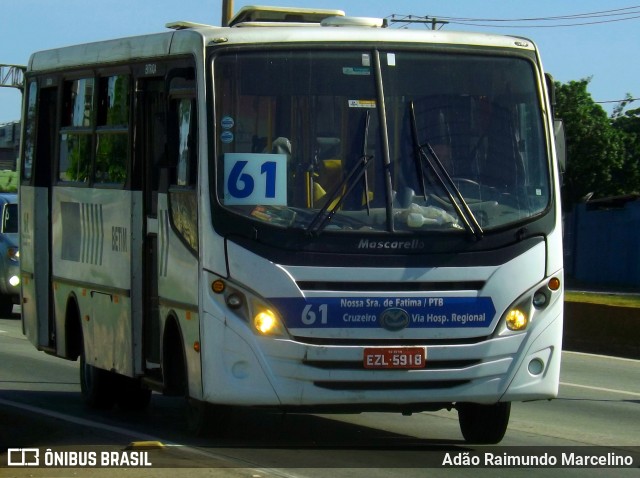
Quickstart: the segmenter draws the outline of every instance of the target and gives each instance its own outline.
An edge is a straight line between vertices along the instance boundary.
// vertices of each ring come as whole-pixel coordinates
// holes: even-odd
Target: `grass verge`
[[[640,294],[629,294],[625,293],[621,294],[612,294],[597,292],[587,292],[565,291],[565,302],[579,302],[613,306],[624,307],[631,307],[640,308]]]
[[[8,170],[0,170],[0,192],[17,192],[17,187],[18,183],[17,178],[17,172]]]

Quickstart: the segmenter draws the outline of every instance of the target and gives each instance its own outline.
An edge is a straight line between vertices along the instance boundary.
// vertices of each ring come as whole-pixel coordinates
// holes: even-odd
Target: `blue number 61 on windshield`
[[[287,204],[287,154],[239,153],[225,153],[224,158],[224,204],[229,205],[279,205],[283,206]]]

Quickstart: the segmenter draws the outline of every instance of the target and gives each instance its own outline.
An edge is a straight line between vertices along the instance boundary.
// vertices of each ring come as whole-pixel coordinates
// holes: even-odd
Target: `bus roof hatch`
[[[324,18],[339,16],[345,16],[345,12],[341,10],[324,9],[304,8],[275,7],[271,6],[245,6],[239,10],[235,16],[228,22],[230,27],[246,24],[283,23],[310,23],[319,24]]]

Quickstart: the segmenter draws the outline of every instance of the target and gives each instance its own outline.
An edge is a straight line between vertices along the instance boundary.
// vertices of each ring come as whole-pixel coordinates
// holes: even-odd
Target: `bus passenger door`
[[[22,181],[20,195],[20,236],[23,328],[28,339],[41,350],[56,353],[55,316],[53,312],[51,246],[51,233],[52,167],[55,155],[58,91],[54,81],[50,81],[50,87],[38,89],[36,80],[29,83],[26,117],[26,130],[24,143]]]
[[[143,244],[141,253],[142,261],[142,326],[141,330],[144,362],[141,368],[151,381],[167,381],[161,368],[165,360],[163,346],[167,346],[178,355],[183,330],[177,331],[173,327],[167,337],[163,338],[165,319],[170,316],[191,323],[192,335],[197,335],[197,320],[192,320],[198,313],[197,213],[195,144],[196,132],[195,82],[193,68],[174,68],[162,79],[145,79],[138,82],[137,101],[141,108],[138,118],[139,137],[138,150],[141,154],[140,172],[142,195]]]
[[[141,262],[137,268],[142,274],[137,284],[140,295],[139,300],[133,300],[134,307],[140,303],[142,308],[138,315],[142,319],[136,322],[136,327],[142,343],[142,353],[135,358],[141,357],[142,363],[136,364],[136,370],[144,371],[153,378],[160,379],[160,326],[157,259],[158,255],[158,230],[157,201],[160,165],[165,155],[166,141],[166,99],[164,78],[146,78],[138,80],[136,95],[137,112],[136,117],[138,132],[133,174],[140,182],[136,188],[141,190],[141,213],[140,229],[142,248],[140,256]]]

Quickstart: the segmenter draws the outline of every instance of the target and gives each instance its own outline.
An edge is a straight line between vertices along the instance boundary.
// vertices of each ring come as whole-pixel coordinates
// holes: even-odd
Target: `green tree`
[[[565,199],[573,203],[588,195],[595,197],[604,197],[629,193],[628,189],[633,186],[629,173],[630,160],[625,147],[625,133],[612,125],[612,121],[602,107],[594,102],[587,90],[590,78],[563,84],[557,83],[557,98],[556,115],[564,120],[567,145],[567,168],[564,179],[565,183]]]
[[[632,109],[625,112],[624,109],[633,101],[631,95],[627,93],[627,99],[621,102],[614,110],[612,117],[612,123],[614,128],[622,133],[627,157],[625,162],[626,170],[626,174],[623,180],[628,193],[636,193],[640,192],[640,108]]]

